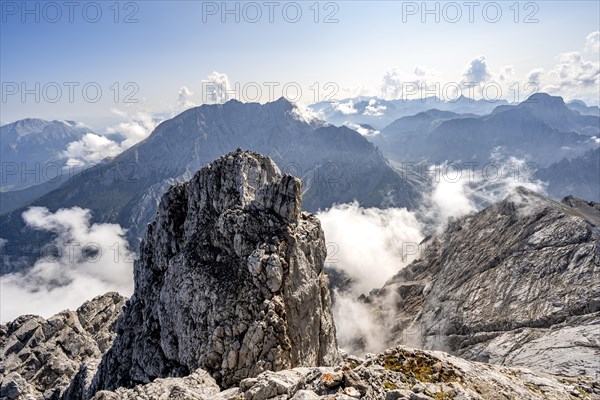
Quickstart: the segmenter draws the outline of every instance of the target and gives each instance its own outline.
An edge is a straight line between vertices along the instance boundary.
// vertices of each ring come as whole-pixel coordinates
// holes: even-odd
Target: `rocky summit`
[[[505,365],[522,366],[569,376],[585,375],[599,378],[600,343],[598,336],[600,329],[600,228],[598,204],[569,197],[560,204],[521,187],[514,191],[504,200],[480,212],[452,222],[444,233],[425,239],[421,245],[422,256],[387,282],[383,288],[372,292],[365,301],[374,305],[389,330],[390,341],[422,348],[446,351],[473,360]]]
[[[173,186],[163,197],[156,217],[140,247],[140,256],[134,267],[135,285],[134,293],[117,325],[117,339],[101,363],[93,390],[127,387],[150,382],[156,378],[187,375],[199,368],[205,369],[225,388],[267,370],[277,371],[293,367],[331,365],[339,360],[327,280],[323,272],[326,250],[324,235],[319,222],[314,216],[301,211],[302,181],[289,175],[282,176],[278,168],[271,159],[256,153],[238,150],[219,159],[199,171],[191,181]]]

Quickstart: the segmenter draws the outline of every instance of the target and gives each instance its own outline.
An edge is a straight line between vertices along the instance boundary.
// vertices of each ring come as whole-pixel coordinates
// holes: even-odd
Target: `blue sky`
[[[122,2],[76,2],[71,23],[68,8],[56,1],[63,15],[56,18],[56,7],[34,2],[2,1],[0,68],[3,93],[1,123],[27,117],[79,120],[99,129],[121,118],[115,111],[130,113],[141,110],[154,112],[178,110],[178,92],[183,87],[194,93],[187,98],[190,104],[202,104],[203,82],[214,71],[225,74],[231,86],[255,81],[263,93],[262,101],[269,101],[267,81],[280,83],[273,93],[277,98],[285,84],[295,93],[296,83],[301,89],[304,104],[324,98],[324,84],[334,82],[339,97],[361,94],[393,96],[398,93],[383,85],[385,75],[389,81],[422,79],[431,82],[460,82],[469,66],[486,81],[504,80],[506,98],[508,82],[527,83],[532,71],[539,70],[540,85],[568,98],[579,98],[598,104],[598,83],[584,85],[576,80],[584,73],[595,79],[599,55],[593,45],[586,50],[586,38],[599,27],[600,10],[598,1],[550,1],[517,3],[519,14],[515,15],[515,2],[478,2],[470,23],[466,3],[428,2],[427,7],[439,7],[436,14],[421,15],[422,2],[374,2],[352,1],[324,2],[275,2],[273,22],[269,22],[268,9],[261,0],[248,7],[245,1],[237,3],[240,22],[231,13],[221,22],[222,2],[166,1]],[[81,88],[87,84],[93,98],[97,86],[103,91],[97,103],[87,102]],[[35,91],[39,81],[39,103],[32,93],[21,99],[22,85]],[[72,103],[68,98],[68,87],[63,82],[76,82]],[[263,15],[257,23],[247,21],[255,16],[257,3]],[[303,14],[296,23],[290,22],[299,6]],[[56,97],[56,84],[63,92],[56,104],[49,101]],[[451,22],[457,9],[463,14],[457,23]],[[325,16],[332,13],[337,22],[324,23]],[[532,13],[537,22],[524,23],[526,16]],[[98,4],[103,14],[93,23]],[[125,23],[124,19],[131,14],[137,22]],[[309,88],[317,82],[319,96]],[[125,103],[125,94],[138,103]],[[318,22],[314,22],[315,8],[319,9]],[[496,19],[497,4],[503,14]],[[236,2],[229,2],[227,7],[236,8]],[[33,14],[23,14],[27,10],[34,10]]]

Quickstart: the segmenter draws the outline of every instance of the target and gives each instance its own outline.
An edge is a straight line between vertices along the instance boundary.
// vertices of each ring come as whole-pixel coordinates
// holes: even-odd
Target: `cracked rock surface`
[[[97,365],[103,355],[110,347],[115,336],[114,327],[124,305],[126,299],[115,292],[105,294],[85,303],[76,311],[64,311],[48,319],[31,315],[24,315],[5,325],[0,325],[0,399],[27,399],[60,398],[68,389],[71,382],[81,369]]]
[[[452,222],[444,233],[428,238],[421,244],[422,252],[420,257],[387,282],[383,288],[372,292],[366,300],[374,305],[389,328],[390,341],[421,348],[447,351],[468,359],[504,365],[523,366],[538,370],[573,376],[583,374],[599,379],[600,341],[598,334],[600,330],[600,212],[598,206],[571,197],[560,203],[545,198],[524,188],[518,188],[504,200],[478,213]]]
[[[290,399],[294,400],[313,399],[349,400],[354,399],[384,399],[388,400],[403,399],[421,400],[458,399],[488,400],[503,399],[531,400],[536,399],[572,399],[583,398],[600,399],[600,384],[589,378],[568,378],[533,372],[529,370],[492,365],[469,361],[440,352],[420,350],[399,346],[376,355],[368,355],[365,360],[350,356],[337,367],[303,368],[277,372],[266,372],[253,379],[243,380],[236,392],[222,393],[215,399],[228,400],[241,399],[245,400]]]
[[[115,392],[98,392],[94,400],[141,399],[176,399],[247,400],[350,400],[354,399],[375,400],[394,400],[399,399],[422,400],[503,400],[507,399],[530,400],[567,400],[600,398],[600,384],[587,377],[577,378],[560,377],[518,368],[512,368],[469,361],[440,352],[419,350],[398,346],[376,355],[370,355],[363,359],[350,356],[335,367],[300,367],[275,372],[265,371],[256,377],[242,380],[238,386],[219,392],[215,384],[200,371],[187,378],[156,379],[153,383],[137,386],[133,389],[119,389]],[[197,376],[204,377],[204,387],[200,382]],[[170,392],[172,397],[164,397]],[[148,397],[148,393],[152,393],[153,397]],[[181,397],[183,393],[190,397]],[[132,397],[134,393],[140,397]]]
[[[97,392],[94,396],[92,400],[208,400],[213,399],[221,391],[215,380],[204,370],[199,369],[186,377],[178,378],[159,378],[148,384],[140,385],[130,389],[124,388],[119,388],[113,392],[103,391]]]
[[[201,367],[210,373],[222,387],[228,387],[267,370],[277,371],[295,367],[331,365],[339,360],[326,276],[323,272],[326,248],[323,232],[315,216],[301,211],[301,180],[288,175],[283,176],[271,159],[257,153],[238,150],[220,158],[199,171],[190,182],[173,186],[163,197],[155,221],[150,225],[140,248],[140,258],[134,265],[135,291],[117,325],[117,338],[100,365],[92,391],[145,384],[159,377],[185,376]]]

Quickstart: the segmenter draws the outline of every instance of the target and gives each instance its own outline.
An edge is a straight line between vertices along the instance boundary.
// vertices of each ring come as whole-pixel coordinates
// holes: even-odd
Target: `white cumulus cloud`
[[[600,31],[596,31],[591,33],[586,37],[585,51],[591,53],[596,53],[600,51]]]
[[[328,242],[338,250],[336,254],[329,257],[330,267],[341,270],[356,282],[352,289],[354,294],[366,293],[372,289],[383,285],[387,279],[400,270],[409,261],[407,247],[411,244],[418,243],[422,240],[421,225],[417,220],[415,215],[405,209],[393,208],[388,209],[368,208],[362,208],[356,202],[349,204],[336,205],[327,211],[317,214],[320,220]]]
[[[489,70],[484,56],[479,56],[470,61],[465,70],[463,74],[463,79],[462,83],[466,86],[475,86],[480,83],[488,81],[492,76]]]
[[[158,124],[162,122],[162,118],[145,111],[137,111],[131,115],[118,109],[111,109],[112,113],[128,120],[106,128],[106,136],[89,133],[83,136],[80,140],[69,143],[66,150],[61,154],[67,158],[67,165],[77,165],[82,166],[96,163],[107,157],[113,157],[132,146],[147,138]]]
[[[376,136],[376,135],[380,134],[380,131],[373,129],[369,129],[369,128],[353,122],[348,121],[344,123],[344,125],[353,130],[354,130],[363,136],[368,137]]]
[[[347,102],[343,103],[337,103],[333,105],[333,108],[339,112],[344,115],[347,115],[356,114],[357,112],[356,108],[355,108],[352,100],[348,100]]]
[[[527,78],[527,82],[535,84],[539,87],[542,81],[542,79],[544,71],[542,68],[538,68],[531,70],[528,74]]]
[[[107,157],[113,157],[119,154],[123,150],[120,145],[104,136],[102,136],[92,133],[87,133],[80,140],[69,143],[67,149],[63,152],[63,156],[68,158],[67,165],[78,165],[83,164],[96,163]]]
[[[191,99],[194,93],[189,89],[185,86],[184,86],[179,89],[178,96],[178,106],[182,109],[187,109],[193,107],[197,106],[196,105]]]
[[[375,99],[370,99],[363,113],[364,115],[373,116],[380,116],[384,114],[384,112],[387,108],[387,106],[377,103],[379,102]]]
[[[410,72],[406,72],[398,68],[393,68],[385,72],[382,80],[381,89],[381,97],[385,99],[406,99],[421,96],[422,89],[430,89],[435,87],[437,72],[436,72],[425,67],[417,66]]]
[[[535,69],[530,72],[528,80],[532,82],[536,82],[540,87],[542,91],[572,99],[575,98],[588,101],[594,103],[598,101],[598,93],[600,90],[600,62],[598,62],[598,58],[591,54],[598,52],[600,45],[600,33],[597,31],[591,33],[586,37],[585,46],[585,53],[577,51],[562,53],[558,55],[556,64],[544,74],[542,69]]]
[[[123,139],[121,146],[126,149],[143,140],[150,135],[150,134],[161,121],[154,118],[153,114],[143,111],[136,112],[131,115],[122,112],[118,110],[110,110],[117,115],[123,115],[129,120],[107,128],[107,134],[115,134],[121,136]]]
[[[554,91],[565,88],[588,87],[598,85],[600,72],[600,67],[599,63],[593,61],[585,60],[580,53],[576,52],[562,53],[558,58],[558,63],[549,74],[552,83],[548,87]]]
[[[502,67],[498,75],[498,80],[501,81],[507,81],[513,79],[515,75],[515,70],[514,66],[510,65],[508,65]]]
[[[227,74],[214,71],[208,77],[202,81],[203,98],[203,102],[220,104],[225,102],[234,98],[229,78]]]

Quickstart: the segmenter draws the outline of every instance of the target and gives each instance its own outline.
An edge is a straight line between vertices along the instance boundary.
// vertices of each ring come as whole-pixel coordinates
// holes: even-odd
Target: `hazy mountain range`
[[[534,177],[548,183],[548,194],[557,200],[572,193],[588,200],[600,200],[599,185],[598,137],[600,133],[600,116],[581,114],[576,108],[593,113],[595,109],[578,102],[565,103],[560,97],[538,94],[517,105],[501,105],[471,101],[465,98],[455,103],[443,103],[444,107],[460,111],[430,109],[396,119],[378,133],[376,128],[362,120],[359,129],[364,136],[344,126],[338,127],[314,117],[283,99],[268,104],[244,103],[233,100],[221,105],[206,105],[190,109],[160,124],[148,138],[113,158],[107,159],[65,181],[44,183],[19,190],[0,193],[0,224],[5,245],[1,271],[5,273],[31,264],[36,257],[34,248],[50,241],[52,234],[28,228],[21,215],[30,206],[44,206],[52,212],[65,207],[80,207],[91,210],[95,222],[115,222],[126,228],[130,242],[135,245],[155,213],[160,197],[171,184],[186,180],[205,163],[239,147],[261,152],[271,157],[283,171],[300,177],[304,180],[304,209],[313,211],[356,200],[364,207],[418,207],[424,194],[432,189],[427,177],[406,175],[399,166],[405,161],[425,161],[431,163],[466,161],[484,164],[499,157],[516,157],[535,163],[539,171]],[[78,140],[88,129],[73,122],[51,122],[29,119],[1,127],[3,137],[11,138],[12,147],[5,145],[15,163],[27,160],[29,148],[34,155],[31,160],[55,160],[71,141]],[[382,105],[407,113],[430,105],[426,103],[398,101]],[[366,109],[373,98],[357,103]]]
[[[27,118],[0,127],[0,156],[2,160],[2,180],[0,184],[1,191],[16,190],[44,183],[50,180],[60,180],[62,174],[60,169],[65,165],[65,158],[62,154],[66,150],[69,143],[80,140],[85,134],[91,132],[89,128],[82,124],[72,121],[46,121],[41,119]]]
[[[0,388],[4,397],[32,396],[71,399],[136,398],[170,394],[232,400],[239,397],[292,399],[333,394],[362,398],[439,398],[451,392],[453,397],[491,398],[498,388],[513,398],[562,399],[571,396],[600,392],[595,382],[599,347],[593,336],[600,324],[597,282],[600,205],[592,200],[600,197],[599,117],[571,109],[560,97],[539,94],[518,105],[500,105],[487,114],[430,109],[397,119],[381,130],[363,120],[352,129],[320,120],[284,99],[262,105],[235,101],[192,108],[160,124],[149,137],[119,154],[64,180],[1,193],[2,213],[2,274],[24,272],[3,277],[17,301],[54,288],[78,290],[96,287],[88,264],[35,263],[41,247],[75,235],[61,235],[60,229],[81,230],[76,221],[64,228],[58,226],[83,208],[92,211],[92,223],[109,222],[125,227],[130,247],[140,252],[134,266],[135,292],[129,301],[112,292],[49,319],[26,315],[0,326]],[[529,160],[541,166],[533,177],[545,182],[544,191],[556,198],[568,195],[561,204],[521,187],[480,212],[469,203],[460,217],[427,208],[442,204],[454,212],[470,202],[462,182],[451,188],[402,170],[403,162],[496,161],[503,157]],[[382,264],[364,273],[389,277],[383,286],[355,296],[350,265],[327,268],[329,246],[318,218],[301,210],[338,210],[353,206],[362,217],[337,214],[371,233],[366,242],[386,241],[380,245],[394,254],[381,262],[393,266],[390,275]],[[68,136],[73,123],[39,121],[12,124],[13,137],[39,136],[31,148],[53,136],[58,144],[45,155],[64,162],[64,147],[82,135]],[[25,220],[31,206],[45,207],[51,212],[70,207],[70,211],[46,222],[45,232]],[[109,255],[109,264],[96,265],[103,274],[123,274],[125,284],[132,270]],[[364,359],[337,351],[339,345],[359,355],[375,346],[377,354]],[[404,260],[404,244],[416,246],[414,262]],[[26,145],[20,144],[12,159],[27,158]],[[380,219],[375,228],[363,222],[366,214]],[[57,361],[41,369],[37,355]],[[125,242],[115,224],[111,238]],[[363,257],[380,257],[373,246]],[[326,271],[339,271],[329,285]],[[575,106],[593,115],[594,110],[575,102]],[[460,377],[461,387],[448,386]],[[89,232],[109,228],[94,225]],[[378,230],[393,230],[391,237]]]
[[[54,212],[59,208],[76,206],[92,210],[94,221],[115,222],[128,229],[128,238],[135,242],[144,232],[147,224],[154,217],[160,197],[172,183],[189,179],[196,170],[217,157],[239,147],[262,152],[272,157],[282,171],[301,177],[304,181],[304,209],[314,211],[327,208],[336,203],[359,201],[362,205],[379,207],[392,206],[413,208],[418,204],[421,193],[420,182],[406,180],[392,169],[375,146],[358,133],[345,127],[336,127],[319,120],[306,119],[298,108],[283,98],[268,104],[244,103],[233,100],[221,105],[205,105],[187,110],[174,118],[160,124],[148,138],[112,159],[108,159],[70,179],[61,186],[27,204],[32,197],[27,193],[16,200],[25,200],[26,204],[11,204],[13,211],[0,217],[0,224],[3,228],[3,239],[9,240],[4,253],[10,257],[19,253],[23,266],[31,262],[29,247],[48,242],[50,234],[29,230],[20,216],[28,206],[43,206]],[[24,244],[26,248],[12,249],[11,244]],[[14,269],[6,267],[6,257],[2,272]]]
[[[349,122],[359,124],[368,124],[377,129],[382,129],[398,118],[412,115],[435,108],[440,110],[481,115],[487,114],[493,110],[496,106],[509,104],[504,100],[492,101],[482,100],[476,100],[462,96],[454,100],[446,101],[434,96],[420,99],[405,99],[387,100],[375,97],[362,96],[333,101],[323,101],[310,105],[309,108],[323,119],[335,125],[342,125]]]
[[[478,162],[484,164],[500,156],[522,158],[533,162],[541,168],[564,158],[576,157],[598,146],[600,134],[600,116],[584,115],[567,107],[562,98],[540,93],[517,105],[504,105],[496,107],[490,114],[480,116],[465,114],[457,114],[439,110],[429,110],[413,116],[402,117],[381,130],[381,134],[370,137],[371,141],[383,149],[386,154],[396,159],[416,161],[424,160],[435,163],[447,161],[454,162]]]
[[[600,147],[594,150],[590,150],[580,157],[569,159],[565,158],[545,168],[540,169],[533,177],[549,183],[546,189],[549,196],[556,199],[560,199],[569,195],[574,195],[580,198],[600,202]]]

